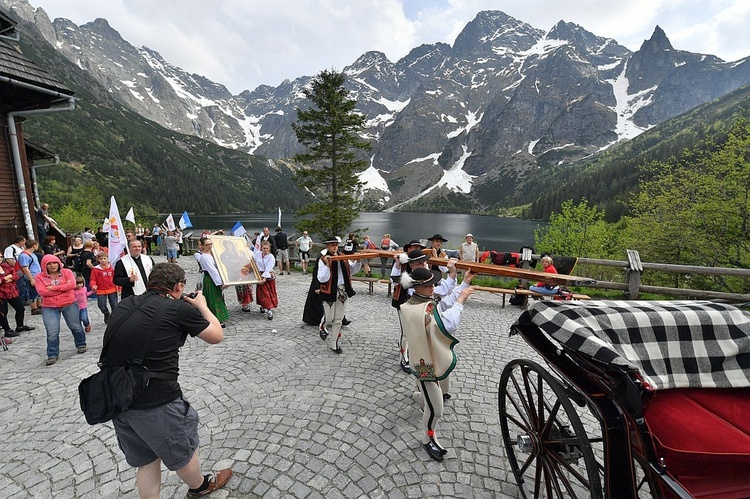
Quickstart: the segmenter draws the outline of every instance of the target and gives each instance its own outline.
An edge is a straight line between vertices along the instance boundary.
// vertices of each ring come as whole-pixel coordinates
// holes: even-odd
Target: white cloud
[[[506,0],[380,0],[376,2],[341,0],[276,0],[272,1],[216,0],[207,3],[199,0],[163,1],[143,0],[30,0],[32,6],[42,6],[51,17],[65,17],[80,25],[102,16],[134,46],[144,45],[159,52],[168,62],[226,85],[235,94],[262,84],[278,85],[282,80],[316,74],[326,68],[342,69],[366,51],[375,50],[383,52],[394,62],[422,43],[453,42],[462,29],[482,10],[500,10],[539,29],[548,30],[560,20],[576,23],[597,35],[611,37],[632,50],[637,50],[657,24],[663,28],[675,48],[716,55],[727,60],[735,60],[750,55],[750,31],[746,26],[750,16],[750,3],[745,0],[631,0],[627,2],[603,2],[599,0],[529,0],[525,2],[510,2]]]

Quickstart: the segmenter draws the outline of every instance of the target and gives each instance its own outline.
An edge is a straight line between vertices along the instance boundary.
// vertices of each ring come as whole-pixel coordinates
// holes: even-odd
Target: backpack
[[[24,277],[24,274],[19,259],[22,253],[26,251],[22,251],[17,254],[13,253],[15,254],[15,261],[14,270],[19,278]],[[30,253],[27,252],[27,255],[31,256]]]
[[[151,378],[177,380],[177,376],[173,374],[151,372],[141,364],[151,343],[153,336],[147,340],[140,342],[141,348],[139,352],[140,356],[131,360],[129,365],[112,367],[108,366],[105,354],[107,345],[122,324],[146,301],[146,297],[151,295],[146,295],[136,303],[134,308],[120,318],[118,322],[113,325],[109,335],[105,337],[105,341],[99,363],[100,371],[82,380],[78,386],[80,406],[88,424],[93,425],[109,421],[121,412],[128,409],[133,402],[147,387]],[[160,323],[171,300],[165,299],[158,310],[152,324]]]
[[[520,294],[513,294],[509,299],[509,303],[512,305],[520,306],[525,307],[527,304],[528,300],[528,296]],[[522,289],[524,288],[517,287],[514,289]]]
[[[353,240],[347,240],[343,246],[343,248],[342,252],[345,254],[354,254],[356,251],[355,245]]]

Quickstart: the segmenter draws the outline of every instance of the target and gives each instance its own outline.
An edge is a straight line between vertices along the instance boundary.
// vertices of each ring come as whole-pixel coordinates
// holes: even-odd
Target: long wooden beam
[[[476,274],[480,274],[514,278],[543,282],[554,285],[581,286],[596,285],[596,280],[588,278],[561,274],[552,274],[534,270],[488,264],[470,262],[458,260],[454,260],[457,269],[470,270]],[[401,251],[376,250],[359,252],[349,255],[338,255],[331,258],[335,261],[344,260],[357,260],[382,257],[389,258],[395,258]],[[429,264],[446,266],[450,259],[430,257],[428,261]],[[425,248],[424,252],[431,251]]]
[[[357,260],[375,258],[395,258],[404,251],[397,251],[370,249],[365,251],[361,251],[353,254],[341,254],[331,257],[331,260],[335,261],[344,260]]]
[[[533,270],[488,264],[470,262],[458,260],[454,262],[457,269],[470,270],[477,274],[490,275],[530,280],[543,282],[554,285],[583,286],[592,285],[597,282],[593,279],[562,274],[552,274]],[[431,258],[427,261],[430,264],[446,266],[449,260],[446,258]]]

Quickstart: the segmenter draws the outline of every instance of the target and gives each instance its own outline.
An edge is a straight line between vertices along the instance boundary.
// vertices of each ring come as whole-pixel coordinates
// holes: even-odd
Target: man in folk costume
[[[339,240],[335,237],[330,237],[325,241],[327,253],[318,260],[317,278],[320,283],[320,296],[322,300],[325,314],[323,328],[320,332],[321,339],[326,340],[330,349],[340,355],[343,351],[339,345],[340,332],[345,312],[345,301],[356,294],[351,283],[351,275],[360,269],[360,261],[338,260],[330,260],[334,256],[339,255]]]
[[[134,239],[128,243],[129,253],[123,256],[116,262],[114,272],[113,281],[116,285],[121,287],[121,299],[136,295],[140,295],[146,292],[148,279],[154,264],[153,260],[150,256],[142,255],[142,245],[141,241]]]
[[[441,234],[437,233],[427,240],[431,243],[431,253],[430,257],[437,258],[447,258],[447,254],[443,248],[442,249],[442,244],[448,241]],[[439,266],[434,264],[429,266],[433,270],[439,270],[444,273],[448,271],[445,266]]]
[[[437,425],[443,413],[444,398],[450,373],[455,367],[457,360],[453,348],[459,341],[452,336],[458,328],[464,303],[474,291],[469,285],[474,276],[471,271],[467,272],[461,285],[454,288],[450,294],[438,300],[434,296],[434,288],[441,280],[440,272],[418,267],[410,274],[403,274],[401,284],[406,289],[413,288],[414,292],[407,302],[401,306],[400,313],[402,322],[410,348],[411,364],[411,373],[415,376],[423,404],[423,432],[421,441],[430,458],[441,462],[447,452],[438,439],[436,433]]]
[[[399,312],[399,318],[401,333],[399,345],[401,357],[401,368],[407,373],[411,373],[411,368],[409,364],[409,357],[408,340],[404,332],[403,324],[401,320],[400,309],[401,304],[405,303],[414,292],[414,288],[407,289],[403,289],[400,282],[401,275],[399,275],[398,282],[394,287],[392,304]],[[428,258],[421,249],[411,249],[408,254],[399,255],[398,259],[402,270],[402,274],[409,274],[418,268],[428,268],[427,262]],[[455,260],[451,259],[447,265],[447,276],[434,286],[433,295],[439,297],[443,297],[449,295],[457,285],[456,279],[457,271],[455,265]],[[450,398],[448,391],[449,384],[446,381],[445,385],[444,396]]]
[[[395,259],[391,270],[390,277],[394,285],[391,305],[399,311],[401,304],[405,303],[409,297],[409,294],[401,288],[400,281],[402,274],[409,273],[413,270],[411,263],[412,251],[416,258],[417,253],[425,258],[420,259],[426,261],[427,257],[420,251],[426,247],[418,240],[413,240],[404,245],[404,252],[399,254]],[[401,327],[399,340],[400,362],[402,370],[407,373],[410,373],[408,357],[408,343],[404,337],[403,327]]]

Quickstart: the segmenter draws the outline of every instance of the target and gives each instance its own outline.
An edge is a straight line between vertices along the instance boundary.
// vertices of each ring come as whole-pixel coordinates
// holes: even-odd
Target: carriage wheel
[[[560,382],[536,363],[519,359],[510,362],[503,371],[499,388],[499,414],[505,449],[515,478],[524,498],[559,498],[582,497],[603,498],[601,467],[594,455],[585,429],[574,407]]]

